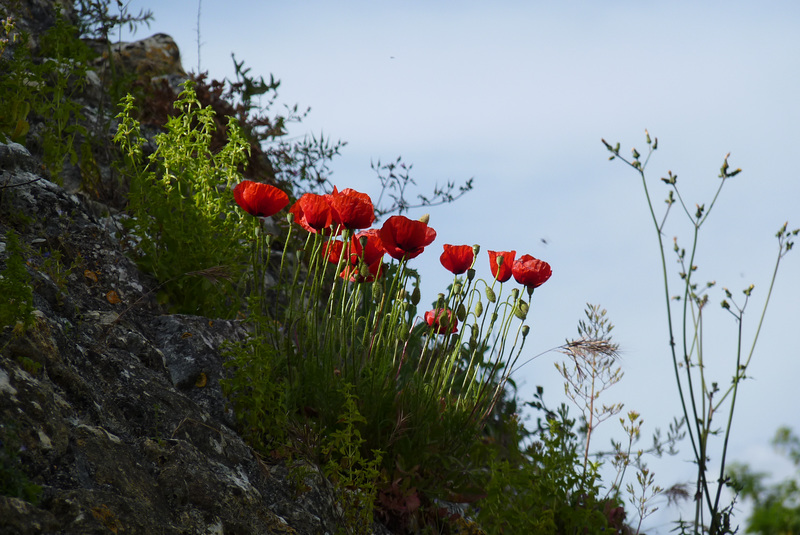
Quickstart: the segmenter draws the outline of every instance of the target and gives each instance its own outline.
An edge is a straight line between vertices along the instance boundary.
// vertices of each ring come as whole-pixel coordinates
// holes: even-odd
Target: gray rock
[[[7,533],[213,533],[336,533],[339,508],[328,484],[312,466],[304,492],[298,493],[287,466],[267,466],[234,430],[235,421],[225,402],[219,382],[225,373],[221,342],[242,340],[247,331],[240,322],[162,313],[149,290],[156,286],[123,252],[124,243],[111,235],[113,215],[100,219],[83,199],[36,175],[30,154],[20,145],[0,145],[0,237],[13,227],[32,255],[28,269],[34,291],[35,325],[19,337],[8,327],[0,333],[0,438],[17,440],[19,468],[30,481],[43,488],[37,505],[12,497],[0,497],[0,534]],[[58,250],[66,273],[48,273],[41,259]],[[5,267],[9,252],[5,247],[0,255],[0,269]],[[119,297],[119,303],[107,296],[112,289]],[[388,533],[376,524],[376,533]]]

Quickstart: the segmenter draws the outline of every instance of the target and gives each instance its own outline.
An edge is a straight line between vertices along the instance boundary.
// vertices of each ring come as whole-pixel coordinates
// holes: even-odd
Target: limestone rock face
[[[9,327],[0,332],[0,439],[10,456],[0,456],[0,469],[12,468],[43,489],[37,505],[16,497],[0,496],[0,534],[76,533],[177,534],[284,533],[317,534],[337,532],[337,511],[333,493],[312,466],[305,484],[309,490],[300,492],[289,477],[289,467],[265,465],[233,429],[234,417],[226,407],[219,381],[226,373],[219,347],[223,340],[241,340],[247,333],[241,322],[163,314],[148,291],[155,286],[124,253],[125,243],[116,237],[122,216],[99,218],[83,199],[36,175],[37,164],[22,145],[0,143],[0,271],[6,267],[10,253],[5,234],[13,228],[23,245],[34,298],[35,323],[20,336]],[[376,524],[376,533],[388,533]]]
[[[159,32],[147,38],[131,42],[114,43],[110,45],[111,60],[118,72],[129,74],[135,74],[139,80],[151,80],[158,77],[177,78],[181,81],[188,79],[182,65],[179,48],[171,36]],[[110,68],[108,47],[96,42],[91,44],[101,55],[96,61],[95,65],[101,76],[103,70]]]

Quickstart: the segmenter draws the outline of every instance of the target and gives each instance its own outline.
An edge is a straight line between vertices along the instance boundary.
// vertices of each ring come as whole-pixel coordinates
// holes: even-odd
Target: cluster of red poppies
[[[325,246],[324,255],[328,261],[336,263],[343,259],[345,265],[340,276],[355,282],[369,282],[381,276],[383,254],[399,260],[416,258],[436,237],[436,231],[425,223],[402,216],[392,216],[378,229],[361,230],[353,235],[347,243],[333,239]],[[349,188],[339,191],[334,186],[334,192],[324,195],[305,193],[289,209],[295,221],[309,232],[333,237],[346,229],[354,231],[368,228],[375,220],[374,207],[369,196]],[[488,251],[492,276],[502,284],[512,277],[531,291],[548,280],[552,273],[548,263],[528,255],[515,259],[516,251]],[[266,217],[273,215],[288,205],[289,199],[286,193],[271,185],[246,180],[236,185],[233,191],[234,198],[239,206],[253,216]],[[474,265],[476,250],[473,246],[445,244],[440,260],[443,266],[456,275],[465,273]],[[432,311],[424,317],[430,325],[438,325],[441,315]],[[455,322],[449,322],[445,330],[455,329]]]

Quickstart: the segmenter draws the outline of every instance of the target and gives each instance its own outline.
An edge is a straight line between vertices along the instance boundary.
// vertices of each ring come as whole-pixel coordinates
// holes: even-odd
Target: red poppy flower
[[[550,265],[546,262],[535,258],[530,255],[523,255],[513,263],[512,271],[514,277],[517,282],[531,289],[539,287],[551,277],[552,273]]]
[[[306,193],[295,202],[290,211],[294,216],[296,222],[309,232],[314,233],[326,233],[333,222],[333,211],[325,195],[321,195],[310,193]]]
[[[448,334],[457,332],[458,320],[451,310],[438,308],[425,313],[425,320],[427,324],[433,327],[436,334]]]
[[[474,251],[472,246],[466,245],[455,246],[448,244],[443,244],[444,251],[440,257],[441,264],[447,269],[456,275],[465,273],[472,265],[474,261]]]
[[[384,265],[381,259],[380,259],[369,265],[365,264],[361,266],[355,265],[347,265],[340,274],[340,277],[348,279],[352,282],[371,282],[379,278],[384,274]]]
[[[349,188],[345,189],[340,192],[334,187],[333,193],[326,196],[334,212],[334,220],[345,228],[350,229],[360,229],[369,227],[375,221],[375,214],[373,204],[368,195]]]
[[[241,208],[250,214],[257,217],[268,217],[280,211],[288,204],[289,200],[288,195],[281,190],[271,185],[248,180],[244,180],[236,185],[233,190],[234,199]]]
[[[382,274],[381,269],[384,251],[379,235],[379,229],[371,229],[360,232],[353,236],[348,244],[348,250],[344,253],[350,257],[346,259],[346,264],[341,276],[357,282],[370,281]],[[331,240],[324,249],[323,254],[329,262],[338,263],[343,253],[344,242],[337,240]],[[363,266],[367,266],[369,270],[369,276],[363,276]],[[366,242],[362,248],[362,239]]]
[[[421,254],[425,247],[434,241],[436,234],[435,230],[422,221],[415,221],[403,216],[391,216],[383,225],[380,231],[380,238],[386,252],[394,258],[400,260],[404,258],[411,259]]]
[[[490,266],[492,274],[500,283],[505,282],[511,278],[512,274],[512,267],[515,259],[516,251],[500,252],[492,251],[488,251],[490,262]],[[498,256],[502,257],[503,259],[499,267],[497,261]]]
[[[349,259],[349,263],[353,265],[358,264],[360,260],[369,265],[382,258],[385,252],[380,237],[378,229],[370,229],[356,234],[351,238],[348,249]],[[323,251],[323,255],[332,263],[338,263],[341,256],[344,245],[342,241],[338,240],[331,240],[326,246]],[[366,238],[365,247],[362,248],[362,238]]]

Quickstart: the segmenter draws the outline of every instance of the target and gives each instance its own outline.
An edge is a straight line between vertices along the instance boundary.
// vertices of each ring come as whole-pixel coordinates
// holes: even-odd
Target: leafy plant
[[[339,421],[340,427],[334,431],[324,439],[321,452],[327,457],[323,473],[334,483],[342,505],[342,519],[347,533],[360,534],[370,534],[372,527],[374,506],[377,494],[377,485],[380,475],[379,469],[383,454],[380,450],[372,450],[369,458],[362,457],[361,448],[366,441],[361,435],[359,426],[366,423],[366,419],[360,414],[357,405],[357,400],[351,391],[351,385],[343,384],[341,392],[345,399],[344,410]]]
[[[248,147],[235,120],[231,118],[227,124],[228,142],[218,153],[213,151],[210,144],[214,129],[213,110],[199,106],[192,81],[187,81],[175,105],[180,114],[168,120],[165,131],[155,136],[156,150],[145,158],[143,154],[147,140],[142,136],[139,122],[133,116],[134,101],[130,94],[123,102],[123,109],[119,115],[120,123],[115,139],[125,155],[126,168],[131,177],[130,209],[135,218],[134,232],[139,242],[137,259],[142,267],[156,276],[162,285],[162,296],[175,311],[230,317],[242,305],[229,281],[236,280],[248,258],[242,244],[247,238],[240,214],[230,209],[232,195],[230,187],[241,178],[239,167],[245,161]],[[187,277],[189,273],[204,276]]]
[[[504,459],[493,455],[487,476],[486,495],[477,505],[477,520],[489,535],[524,533],[547,535],[566,534],[599,533],[611,529],[615,532],[623,527],[624,513],[615,501],[600,499],[599,476],[594,466],[582,470],[582,448],[578,435],[574,432],[575,420],[569,419],[567,406],[562,404],[556,412],[548,411],[550,416],[540,430],[538,439],[517,455]]]
[[[88,61],[93,57],[92,51],[78,38],[78,30],[65,19],[61,12],[57,11],[55,25],[42,35],[40,52],[44,59],[42,63],[39,76],[42,81],[39,98],[35,100],[34,112],[46,118],[42,142],[43,161],[54,182],[60,183],[65,157],[74,165],[78,162],[78,153],[75,147],[76,137],[86,137],[87,131],[82,122],[85,118],[81,111],[82,105],[75,100],[85,87]]]
[[[25,473],[21,465],[19,454],[22,448],[15,426],[13,422],[0,423],[0,496],[8,496],[18,498],[35,505],[38,504],[42,489],[39,485],[34,484]]]
[[[0,302],[0,328],[7,326],[23,329],[32,326],[34,320],[33,311],[33,291],[30,277],[25,266],[23,251],[16,233],[12,230],[8,230],[6,234],[6,246],[7,256],[5,268],[0,275],[0,294],[3,298]]]
[[[0,70],[3,74],[0,78],[0,93],[3,97],[0,101],[0,132],[13,142],[19,142],[24,140],[30,128],[30,124],[27,119],[31,109],[31,102],[35,101],[34,87],[38,81],[33,73],[33,65],[27,47],[18,45],[8,49],[9,43],[21,41],[26,37],[15,30],[14,17],[8,16],[3,21],[3,37],[1,42],[3,51],[0,55]]]

